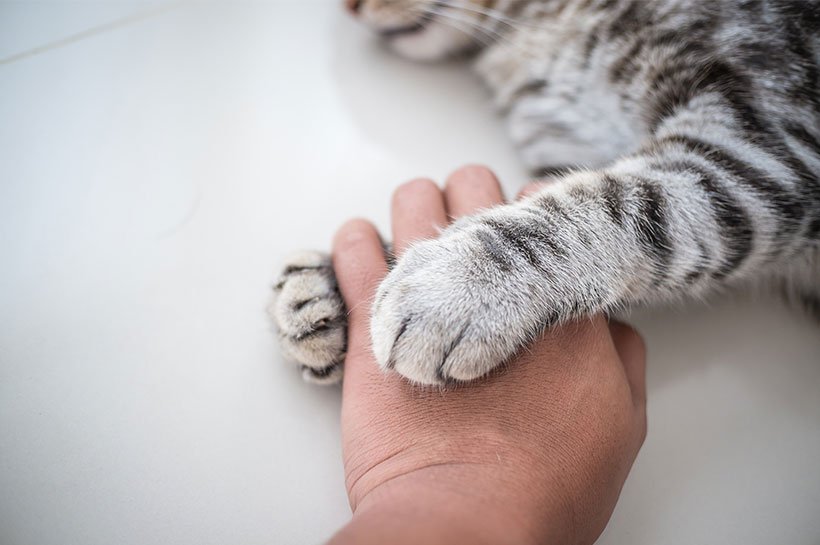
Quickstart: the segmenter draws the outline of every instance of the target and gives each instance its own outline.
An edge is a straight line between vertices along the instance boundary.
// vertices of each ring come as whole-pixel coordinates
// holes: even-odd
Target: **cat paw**
[[[337,285],[330,258],[326,253],[304,251],[291,256],[274,287],[274,296],[268,307],[268,313],[278,332],[281,347],[285,356],[301,365],[303,379],[307,381],[322,384],[334,384],[342,380],[347,331],[346,309]]]
[[[437,239],[418,243],[409,248],[380,286],[374,303],[371,327],[374,354],[382,369],[394,370],[415,383],[437,385],[480,378],[506,361],[541,332],[554,318],[552,297],[542,271],[535,271],[522,247],[516,248],[492,225],[510,220],[501,213],[493,212],[460,220]]]

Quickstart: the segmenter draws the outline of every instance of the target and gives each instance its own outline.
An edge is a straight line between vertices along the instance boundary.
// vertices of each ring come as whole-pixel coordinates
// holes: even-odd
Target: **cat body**
[[[373,306],[372,331],[374,352],[380,364],[422,384],[475,379],[509,358],[548,326],[595,312],[616,312],[630,306],[700,297],[729,286],[756,284],[779,289],[820,318],[820,1],[754,0],[486,0],[482,1],[372,0],[347,3],[401,55],[427,60],[468,53],[508,120],[510,133],[527,167],[551,181],[544,189],[521,201],[459,220],[438,239],[414,244],[397,263],[379,289]],[[306,378],[329,382],[339,380],[344,349],[344,313],[326,255],[303,252],[287,268],[271,310],[287,353],[302,363]]]

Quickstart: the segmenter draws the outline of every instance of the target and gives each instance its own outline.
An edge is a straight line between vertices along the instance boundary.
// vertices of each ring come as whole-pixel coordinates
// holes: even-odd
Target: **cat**
[[[456,56],[469,57],[509,122],[509,131],[527,167],[554,182],[525,199],[458,220],[437,239],[416,243],[396,262],[379,288],[373,304],[371,330],[374,355],[382,368],[394,370],[417,384],[439,385],[481,377],[529,343],[546,327],[596,312],[614,313],[631,306],[706,296],[723,287],[753,284],[777,288],[820,317],[820,0],[346,0],[348,8],[400,55],[425,62]],[[281,275],[270,310],[286,355],[301,363],[305,379],[328,384],[341,380],[346,336],[345,308],[338,291],[328,255],[317,252],[295,254]]]

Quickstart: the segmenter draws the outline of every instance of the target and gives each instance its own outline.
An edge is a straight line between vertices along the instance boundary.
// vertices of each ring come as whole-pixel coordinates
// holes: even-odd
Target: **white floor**
[[[134,544],[319,544],[348,518],[339,453],[338,390],[304,386],[295,369],[281,361],[263,312],[274,271],[289,249],[327,246],[334,228],[351,215],[368,216],[385,228],[390,191],[399,182],[419,174],[442,178],[453,166],[480,161],[497,169],[512,194],[524,176],[481,87],[463,67],[410,65],[383,52],[332,1],[297,0],[250,4],[0,2],[0,460],[0,543],[5,545]],[[713,544],[820,544],[820,340],[817,327],[771,300],[737,300],[637,317],[650,348],[650,434],[601,544]]]

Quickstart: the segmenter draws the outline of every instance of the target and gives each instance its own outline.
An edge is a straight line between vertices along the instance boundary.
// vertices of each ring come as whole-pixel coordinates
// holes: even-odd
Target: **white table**
[[[303,385],[295,369],[281,361],[263,311],[274,271],[289,249],[327,246],[334,228],[351,215],[368,216],[385,228],[391,188],[412,176],[442,177],[460,163],[481,162],[496,168],[510,194],[525,178],[485,92],[464,67],[412,65],[382,51],[332,2],[297,0],[256,4],[62,3],[0,3],[0,287],[0,544],[19,545],[320,543],[348,518],[339,451],[339,391]],[[712,544],[820,544],[820,328],[771,299],[738,298],[635,317],[649,344],[650,433],[601,544]]]

